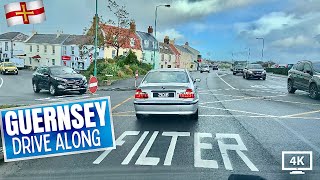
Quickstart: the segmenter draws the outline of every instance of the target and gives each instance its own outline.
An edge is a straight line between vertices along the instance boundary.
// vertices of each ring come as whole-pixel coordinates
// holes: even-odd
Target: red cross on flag
[[[8,4],[4,6],[8,27],[20,24],[32,24],[41,23],[46,20],[45,12],[43,2],[42,0],[36,0],[38,1],[24,2],[17,2]]]

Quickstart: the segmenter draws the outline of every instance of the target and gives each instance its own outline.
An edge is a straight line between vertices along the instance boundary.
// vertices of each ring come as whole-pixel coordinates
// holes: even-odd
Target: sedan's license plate
[[[164,92],[161,92],[157,93],[153,93],[153,97],[162,98],[167,98],[174,97],[174,93]]]

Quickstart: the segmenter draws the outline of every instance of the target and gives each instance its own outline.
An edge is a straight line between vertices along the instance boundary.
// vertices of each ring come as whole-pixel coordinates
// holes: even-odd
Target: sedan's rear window
[[[189,79],[187,73],[182,71],[160,71],[156,72],[150,72],[146,77],[143,83],[189,83]]]
[[[250,64],[252,65],[248,65],[249,69],[263,69],[263,67],[259,64]]]

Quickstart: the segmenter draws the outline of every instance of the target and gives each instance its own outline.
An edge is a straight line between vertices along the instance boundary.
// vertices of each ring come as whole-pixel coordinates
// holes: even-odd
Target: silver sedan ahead
[[[198,120],[198,105],[199,97],[196,86],[195,87],[195,82],[200,82],[200,79],[193,80],[190,75],[188,71],[183,69],[160,69],[158,70],[152,70],[145,76],[140,85],[137,89],[135,95],[134,105],[136,113],[137,119],[142,119],[146,115],[189,115],[191,119]]]

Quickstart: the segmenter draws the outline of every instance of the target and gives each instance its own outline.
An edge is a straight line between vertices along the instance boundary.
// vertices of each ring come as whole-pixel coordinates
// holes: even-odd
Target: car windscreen
[[[4,67],[13,67],[16,66],[12,63],[4,63]]]
[[[53,75],[57,75],[72,74],[76,74],[76,73],[73,69],[66,67],[53,67],[55,68],[50,68],[51,74]]]
[[[148,74],[143,82],[144,83],[189,83],[189,79],[187,73],[182,71],[159,71],[157,72],[151,72]]]
[[[320,73],[320,62],[316,62],[318,63],[313,63],[314,72],[315,71],[319,73]]]
[[[248,68],[251,69],[263,69],[263,67],[261,65],[257,64],[251,64],[253,65],[249,65]]]

